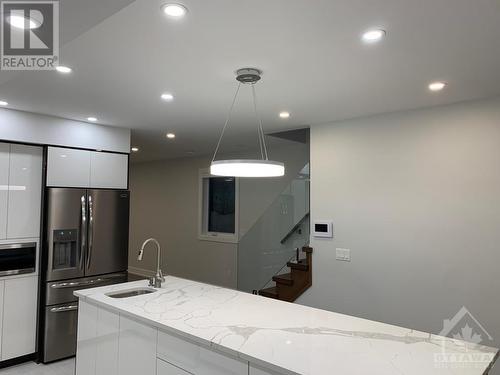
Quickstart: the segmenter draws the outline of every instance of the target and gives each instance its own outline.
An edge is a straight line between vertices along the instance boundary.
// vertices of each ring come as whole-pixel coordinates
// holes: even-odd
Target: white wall
[[[131,208],[129,265],[133,271],[138,272],[142,269],[151,270],[155,268],[156,260],[153,251],[145,255],[144,262],[136,262],[137,252],[142,242],[149,237],[156,237],[163,246],[163,270],[169,274],[219,285],[236,288],[237,278],[237,244],[222,243],[198,240],[198,201],[199,189],[198,182],[200,169],[208,168],[211,160],[207,157],[202,157],[131,164],[130,174]],[[293,177],[298,174],[309,156],[309,150],[307,145],[284,140],[272,140],[272,158],[286,162],[286,176],[281,178],[261,179],[240,179],[240,238],[247,232],[274,200],[286,187]],[[245,157],[241,154],[233,157]]]
[[[128,153],[130,152],[130,130],[126,129],[70,120],[49,116],[7,109],[0,109],[0,140],[13,141],[28,143],[53,145],[100,150]]]
[[[389,114],[313,127],[311,131],[311,210],[313,219],[334,219],[335,240],[313,239],[313,287],[300,299],[300,303],[348,314],[436,333],[441,331],[444,319],[450,319],[465,305],[497,341],[484,344],[500,346],[500,280],[498,268],[500,261],[500,98],[415,111]],[[349,248],[352,252],[352,263],[335,261],[335,247]]]

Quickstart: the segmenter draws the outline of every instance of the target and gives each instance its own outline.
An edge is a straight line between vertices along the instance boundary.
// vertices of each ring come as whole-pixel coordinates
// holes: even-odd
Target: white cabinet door
[[[7,231],[8,195],[9,165],[9,161],[10,145],[5,143],[0,143],[0,239],[6,239]]]
[[[90,166],[91,152],[83,150],[79,150],[54,147],[48,147],[47,170],[47,186],[64,187],[89,187],[90,181]]]
[[[153,328],[139,323],[133,320],[120,316],[119,348],[118,363],[119,369],[118,373],[121,375],[156,375],[156,356],[157,330]]]
[[[181,369],[170,364],[159,359],[157,361],[157,375],[191,375],[191,374]]]
[[[3,316],[4,296],[4,281],[0,281],[0,333],[2,332]],[[0,338],[0,359],[2,358],[2,354],[1,356],[2,350],[2,341]]]
[[[42,186],[42,147],[12,144],[10,148],[9,187],[7,231],[7,238],[11,239],[18,238],[32,238],[39,237],[40,227],[41,194]]]
[[[90,187],[95,188],[103,188],[126,189],[127,187],[128,171],[128,156],[123,154],[119,154],[100,152],[91,152],[91,164]]]
[[[190,373],[197,375],[248,375],[248,362],[239,360],[239,359],[227,356],[172,335],[162,332],[158,332],[158,357]]]
[[[96,360],[95,375],[118,375],[118,359],[119,337],[119,315],[100,308],[99,307],[97,317],[98,320],[97,325]]]
[[[2,361],[34,353],[36,348],[35,344],[36,336],[37,304],[38,278],[37,276],[23,278],[6,280],[4,293],[3,316],[2,339]]]
[[[98,308],[97,307],[84,302],[80,301],[78,311],[77,349],[76,358],[76,375],[91,375],[95,374],[96,362],[96,347],[97,325]]]

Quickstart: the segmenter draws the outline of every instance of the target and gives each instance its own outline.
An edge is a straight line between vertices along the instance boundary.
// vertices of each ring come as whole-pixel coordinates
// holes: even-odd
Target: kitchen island
[[[146,280],[79,291],[74,293],[79,299],[79,311],[77,365],[77,375],[190,375],[324,375],[369,374],[398,375],[486,375],[498,356],[497,349],[367,320],[284,302],[174,277],[168,277],[161,289],[148,288]],[[152,293],[117,299],[117,293],[148,289]]]

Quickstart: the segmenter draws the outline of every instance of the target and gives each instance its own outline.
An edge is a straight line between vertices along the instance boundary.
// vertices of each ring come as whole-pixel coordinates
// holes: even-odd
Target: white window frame
[[[199,187],[198,220],[198,240],[228,243],[238,243],[239,239],[239,179],[235,177],[235,233],[231,234],[218,232],[208,232],[208,178],[213,177],[221,177],[219,176],[210,175],[209,169],[200,169],[199,174]]]

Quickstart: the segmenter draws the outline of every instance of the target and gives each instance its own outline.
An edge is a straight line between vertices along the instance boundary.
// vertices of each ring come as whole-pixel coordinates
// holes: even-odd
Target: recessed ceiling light
[[[280,111],[279,117],[283,119],[288,119],[290,117],[290,113],[285,111],[281,112]]]
[[[34,17],[26,18],[24,16],[18,15],[12,15],[6,18],[8,23],[9,23],[15,28],[24,30],[26,25],[26,20],[28,24],[29,25],[27,25],[29,29],[35,29],[41,26],[42,22]]]
[[[173,133],[168,133],[167,132],[166,137],[170,139],[173,139],[177,136]]]
[[[97,118],[95,117],[88,117],[87,120],[91,122],[97,122]]]
[[[428,87],[430,91],[437,92],[443,90],[447,85],[447,83],[446,82],[438,81],[436,82],[430,83]]]
[[[362,40],[367,43],[375,43],[381,41],[386,35],[386,31],[381,29],[373,29],[365,32],[362,36]]]
[[[187,8],[184,5],[172,3],[170,4],[166,4],[162,6],[162,9],[165,14],[170,17],[177,18],[181,18],[185,16],[187,12]]]
[[[72,68],[65,66],[60,65],[56,67],[56,70],[61,73],[67,74],[72,72]]]
[[[138,152],[139,150],[139,148],[137,147],[132,147],[131,150],[133,152]]]
[[[175,98],[174,97],[171,93],[164,93],[161,95],[161,99],[163,99],[165,101],[171,101]]]
[[[7,106],[8,104],[8,102],[4,101],[0,101],[0,106]]]

